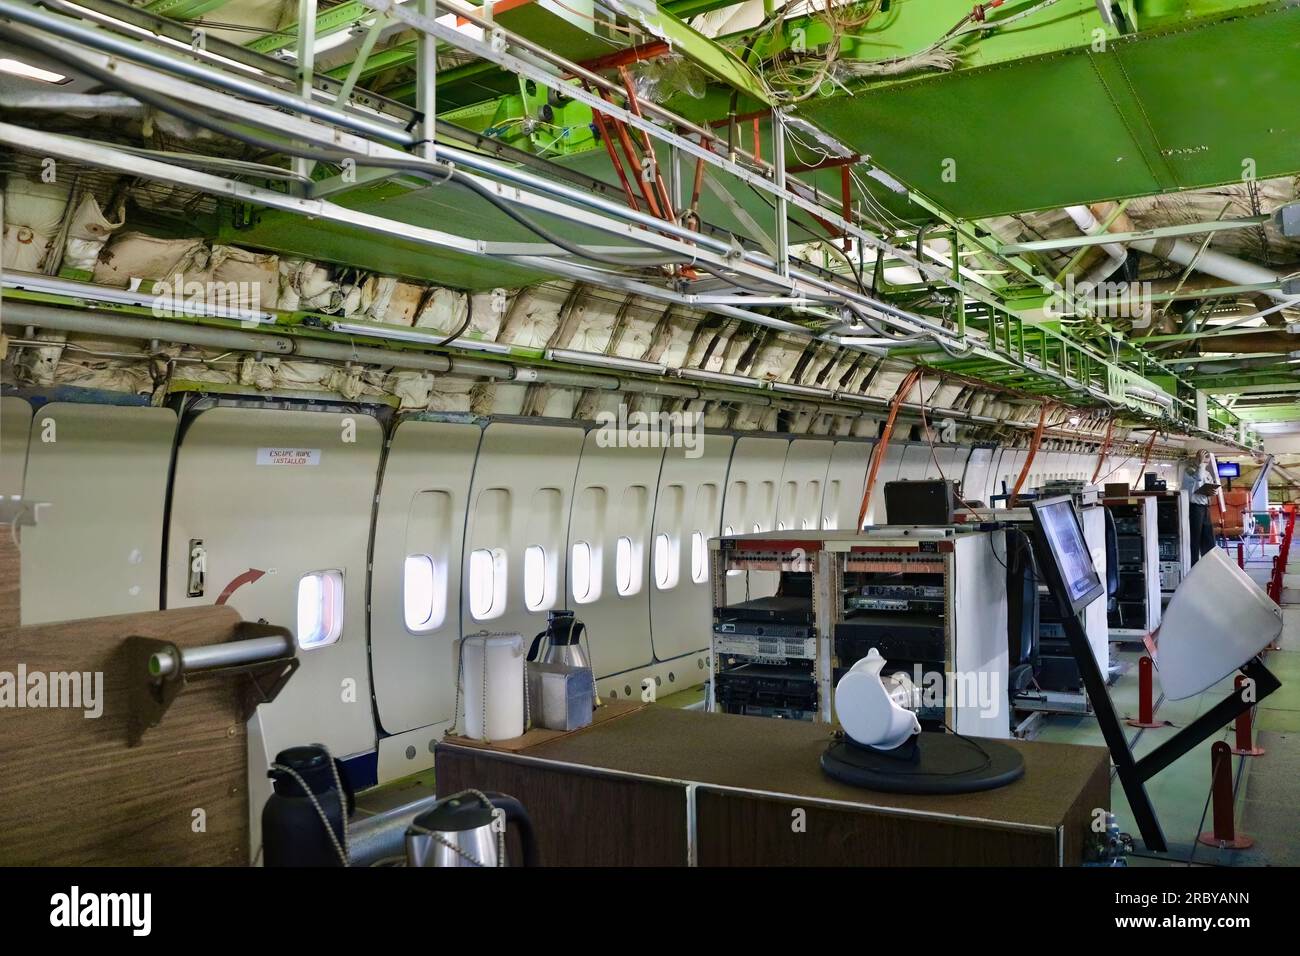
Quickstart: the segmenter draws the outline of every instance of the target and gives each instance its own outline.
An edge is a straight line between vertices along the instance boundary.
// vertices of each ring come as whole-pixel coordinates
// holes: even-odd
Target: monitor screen
[[[1240,463],[1236,462],[1218,462],[1218,474],[1220,478],[1235,478],[1240,476]]]
[[[1104,587],[1093,563],[1072,499],[1064,497],[1035,502],[1031,502],[1030,506],[1066,593],[1066,597],[1074,610],[1078,611],[1102,594]]]

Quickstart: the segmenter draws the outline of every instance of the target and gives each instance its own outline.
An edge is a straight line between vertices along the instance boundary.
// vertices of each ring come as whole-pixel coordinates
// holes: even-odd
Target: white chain
[[[497,810],[484,793],[474,789],[469,789],[445,798],[450,801],[472,795],[479,800],[482,805],[491,811],[493,818],[490,825],[495,833],[497,854],[495,867],[505,867],[505,837],[504,828],[499,830],[495,827]],[[409,830],[429,836],[434,840],[474,866],[483,867],[489,865],[446,838],[440,833],[412,823]]]
[[[295,781],[307,796],[321,820],[326,832],[344,868],[350,866],[349,825],[346,801],[336,763],[326,749],[325,753],[331,769],[340,805],[340,813],[343,839],[341,844],[330,823],[327,815],[316,795],[297,772],[292,768],[279,763],[273,763],[270,769],[286,773]]]

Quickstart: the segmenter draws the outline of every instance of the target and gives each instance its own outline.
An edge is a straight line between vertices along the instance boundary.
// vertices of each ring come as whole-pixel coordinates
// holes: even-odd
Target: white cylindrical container
[[[463,642],[461,676],[463,683],[465,736],[481,740],[497,741],[510,739],[523,735],[525,728],[524,677],[525,657],[522,634],[477,634],[466,637]]]

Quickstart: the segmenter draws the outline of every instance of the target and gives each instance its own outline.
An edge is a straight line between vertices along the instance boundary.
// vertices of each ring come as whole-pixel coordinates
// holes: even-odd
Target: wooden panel
[[[102,672],[101,716],[89,719],[82,708],[8,708],[0,711],[0,863],[12,865],[247,865],[246,727],[239,717],[235,682],[227,679],[200,680],[183,689],[159,725],[148,731],[139,747],[126,747],[129,685],[138,676],[122,666],[121,645],[126,636],[137,635],[169,640],[182,647],[228,641],[240,617],[232,608],[208,606],[12,628],[0,631],[0,671],[16,675],[21,663],[28,673]],[[199,808],[206,813],[206,832],[194,833],[192,813]]]
[[[468,788],[505,793],[519,798],[533,821],[542,866],[684,866],[687,861],[686,800],[684,786],[598,773],[580,768],[560,768],[528,762],[513,755],[441,744],[436,749],[437,793],[443,797]]]
[[[15,540],[21,542],[21,530],[9,524],[0,524],[0,628],[16,627],[20,622],[20,609],[21,559],[20,552]]]
[[[828,741],[826,728],[807,723],[694,712],[651,706],[573,733],[512,752],[441,744],[436,754],[440,794],[470,787],[498,789],[519,798],[534,816],[550,865],[653,865],[680,861],[679,822],[684,820],[684,782],[696,782],[698,863],[722,865],[1077,865],[1081,859],[1095,810],[1109,808],[1108,754],[1101,748],[1007,740],[1025,758],[1025,777],[998,790],[961,795],[913,795],[876,793],[838,783],[821,772],[818,760]],[[805,832],[793,832],[791,811],[797,807],[807,811]],[[624,847],[611,834],[627,834]]]
[[[1058,858],[1055,832],[1040,830],[1011,830],[952,818],[936,819],[891,815],[863,808],[843,808],[804,801],[698,788],[697,793],[698,863],[707,866],[1056,866]],[[796,829],[796,809],[804,812]]]

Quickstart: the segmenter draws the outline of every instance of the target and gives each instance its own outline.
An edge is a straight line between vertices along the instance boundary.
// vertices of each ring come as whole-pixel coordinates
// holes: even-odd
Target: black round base
[[[911,794],[960,794],[995,789],[1011,783],[1024,775],[1023,759],[1018,751],[1000,742],[986,739],[973,740],[952,734],[924,732],[896,751],[884,752],[858,745],[847,739],[833,744],[823,753],[820,762],[824,773],[841,782],[874,791]]]

